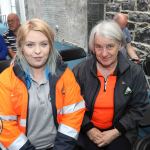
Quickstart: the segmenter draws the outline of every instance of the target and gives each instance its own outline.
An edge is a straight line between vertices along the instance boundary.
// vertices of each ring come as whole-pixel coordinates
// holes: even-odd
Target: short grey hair
[[[89,39],[89,48],[93,53],[94,51],[94,44],[95,36],[97,33],[97,35],[112,39],[113,40],[117,41],[123,45],[125,44],[125,39],[122,31],[119,25],[113,20],[106,20],[99,22],[96,26],[95,25],[91,31]]]

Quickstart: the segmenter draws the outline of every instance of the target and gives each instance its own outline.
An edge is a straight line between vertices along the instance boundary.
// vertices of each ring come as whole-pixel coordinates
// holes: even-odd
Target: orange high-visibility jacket
[[[12,150],[18,150],[27,143],[28,139],[26,135],[27,131],[27,127],[28,99],[28,92],[23,76],[18,69],[17,66],[10,65],[10,66],[3,70],[0,74],[0,120],[2,123],[0,132],[0,141],[7,149]],[[69,140],[76,141],[73,139],[77,139],[80,128],[84,114],[85,110],[85,104],[83,99],[80,94],[80,90],[79,86],[76,81],[72,72],[68,67],[63,69],[59,70],[59,74],[51,76],[50,81],[50,94],[53,101],[52,103],[54,119],[55,124],[58,130],[57,136],[56,137],[57,141],[61,141],[63,144],[63,140],[68,138]],[[64,145],[70,142],[64,142]],[[60,149],[63,149],[62,145]],[[61,137],[58,136],[61,134]],[[57,144],[57,142],[54,143]]]

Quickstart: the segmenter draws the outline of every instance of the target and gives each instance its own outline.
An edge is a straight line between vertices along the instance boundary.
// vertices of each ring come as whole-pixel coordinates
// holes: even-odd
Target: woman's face
[[[26,37],[22,52],[27,62],[33,70],[34,69],[40,69],[44,68],[49,56],[50,51],[50,47],[48,39],[43,33],[39,31],[35,31],[31,30]]]
[[[109,38],[104,37],[97,35],[95,35],[95,39],[94,48],[95,53],[98,63],[105,68],[108,68],[114,65],[117,61],[117,57],[120,46],[119,42],[113,40]]]

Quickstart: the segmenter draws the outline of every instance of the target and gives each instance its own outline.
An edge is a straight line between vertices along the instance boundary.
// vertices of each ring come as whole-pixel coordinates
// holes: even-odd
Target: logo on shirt
[[[130,87],[127,87],[124,94],[126,95],[132,93],[132,89],[131,91]]]

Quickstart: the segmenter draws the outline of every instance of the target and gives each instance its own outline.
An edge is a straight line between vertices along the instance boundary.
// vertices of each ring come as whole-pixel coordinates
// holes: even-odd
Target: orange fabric
[[[2,133],[0,133],[0,141],[6,148],[10,146],[18,137],[21,133],[25,133],[26,132],[26,128],[20,126],[20,119],[27,119],[28,94],[24,83],[19,79],[14,74],[12,66],[3,71],[0,75],[0,115],[6,115],[10,116],[13,115],[18,117],[18,120],[14,121],[3,121],[3,126]],[[57,110],[69,105],[74,104],[83,100],[82,96],[80,94],[80,90],[79,86],[76,81],[73,74],[70,69],[66,69],[66,70],[56,84],[56,106]],[[85,108],[81,109],[79,109],[79,110],[72,113],[63,115],[60,115],[56,118],[58,119],[58,123],[62,123],[71,127],[78,131],[80,130],[80,125],[81,125],[85,110]]]
[[[78,84],[77,84],[73,74],[71,70],[67,68],[63,75],[61,77],[58,81],[56,85],[56,106],[58,110],[64,108],[62,107],[77,103],[83,100],[83,98],[80,94],[80,88]],[[77,111],[76,112],[63,115],[58,115],[57,118],[58,123],[62,123],[64,124],[72,127],[78,131],[80,130],[80,128],[84,114],[85,110],[85,108]],[[63,96],[62,94],[63,92]],[[60,100],[61,99],[63,100]],[[79,117],[76,117],[77,116]]]
[[[4,70],[0,75],[0,98],[0,115],[9,116],[17,116],[20,118],[16,121],[3,121],[3,127],[2,132],[0,135],[0,142],[6,147],[10,146],[11,142],[12,144],[14,140],[17,139],[21,132],[25,133],[26,129],[25,127],[20,127],[20,122],[19,124],[20,119],[26,119],[27,113],[27,102],[28,96],[26,88],[24,84],[19,80],[16,77],[12,69],[12,66]]]
[[[9,121],[3,121],[3,128],[2,132],[0,136],[0,141],[6,148],[10,146],[10,144],[14,142],[19,136],[21,132],[20,131],[18,127],[18,125],[16,121],[7,122]]]
[[[98,94],[94,105],[94,109],[93,113],[92,120],[91,120],[93,124],[97,127],[102,129],[106,129],[112,126],[112,122],[114,113],[114,91],[116,80],[116,76],[112,75],[111,75],[108,77],[106,83],[104,77],[98,72],[97,74],[99,79],[101,83],[101,85],[100,90]],[[106,85],[106,86],[104,85],[105,83]]]

